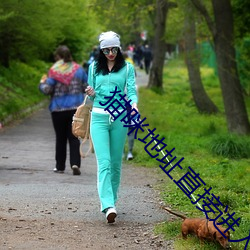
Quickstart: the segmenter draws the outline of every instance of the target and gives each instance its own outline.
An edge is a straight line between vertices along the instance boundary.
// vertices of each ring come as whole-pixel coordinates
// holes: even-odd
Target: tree
[[[166,43],[164,39],[165,32],[166,28],[166,23],[168,10],[173,7],[177,7],[178,6],[174,3],[170,2],[167,0],[157,0],[156,3],[155,27],[155,32],[153,44],[154,53],[152,65],[150,72],[149,81],[148,86],[149,88],[154,87],[161,89],[163,88],[163,82],[162,80],[164,63],[166,50]]]
[[[212,4],[214,16],[214,22],[203,3],[199,0],[191,0],[194,5],[204,17],[212,35],[218,68],[218,73],[221,87],[227,122],[228,130],[238,134],[250,134],[250,126],[249,122],[243,94],[238,74],[234,44],[233,17],[230,0],[212,0]]]
[[[100,31],[111,30],[116,32],[121,36],[121,40],[124,50],[126,45],[131,42],[140,43],[141,41],[140,35],[141,31],[145,29],[146,25],[148,33],[151,35],[152,25],[152,19],[154,15],[154,4],[155,0],[142,0],[138,1],[130,0],[124,0],[120,1],[114,0],[110,0],[107,5],[107,0],[93,0],[92,5],[96,14],[98,21],[102,26],[103,29]]]
[[[87,5],[89,1],[85,0],[81,0],[72,2],[62,0],[52,1],[36,0],[35,5],[33,0],[20,1],[12,0],[1,0],[0,3],[0,63],[8,68],[11,59],[27,62],[37,59],[48,60],[55,48],[60,44],[65,43],[71,50],[74,58],[82,60],[83,50],[87,48],[91,48],[95,29],[95,19],[88,15],[93,13],[90,11],[85,11]]]
[[[196,35],[196,31],[195,18],[193,14],[192,15],[189,13],[193,13],[193,6],[187,3],[185,11],[185,25],[184,32],[185,48],[186,62],[188,70],[189,79],[191,90],[196,106],[200,113],[207,113],[209,114],[218,112],[218,108],[216,106],[211,100],[207,94],[202,83],[200,72],[200,59],[198,51],[197,53]]]

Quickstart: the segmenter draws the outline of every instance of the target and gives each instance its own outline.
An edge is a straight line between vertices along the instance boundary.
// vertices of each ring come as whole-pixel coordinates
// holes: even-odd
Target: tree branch
[[[216,27],[206,8],[203,3],[199,0],[191,0],[192,3],[197,10],[202,14],[205,19],[209,29],[211,32],[214,38],[216,34]]]

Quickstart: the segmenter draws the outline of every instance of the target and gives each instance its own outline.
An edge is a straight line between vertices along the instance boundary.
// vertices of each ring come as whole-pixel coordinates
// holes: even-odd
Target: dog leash
[[[164,152],[162,151],[164,150],[160,150],[160,146],[158,145],[157,147],[160,151],[164,157],[165,158],[166,158],[168,162],[169,162],[171,167],[173,167],[173,166],[169,160],[166,156]],[[202,206],[198,203],[200,202],[196,202],[197,200],[193,194],[191,194],[191,196],[196,203],[202,211]],[[181,181],[181,182],[185,187],[189,192],[190,190],[185,183],[186,182]],[[152,138],[152,137],[147,128],[146,129],[147,131],[151,138]],[[157,142],[153,139],[155,144],[157,145]],[[141,119],[137,119],[140,121],[141,121]]]

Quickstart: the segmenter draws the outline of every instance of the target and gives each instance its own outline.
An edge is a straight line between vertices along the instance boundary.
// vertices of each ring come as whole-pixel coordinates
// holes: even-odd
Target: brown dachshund
[[[230,234],[228,230],[225,234],[224,231],[226,230],[221,226],[216,224],[216,227],[214,226],[213,221],[207,221],[207,223],[205,224],[201,224],[198,230],[197,235],[201,241],[205,240],[209,240],[218,242],[224,249],[230,249],[230,245],[229,245],[228,241],[230,238]],[[222,232],[220,233],[217,229],[217,228]],[[224,235],[227,238],[224,238],[223,236]],[[223,233],[222,235],[221,233]]]
[[[174,212],[170,209],[166,207],[163,206],[162,208],[170,213],[175,215],[183,219],[184,220],[181,227],[182,235],[183,238],[186,239],[188,234],[193,234],[197,236],[201,241],[205,240],[216,241],[225,249],[230,249],[229,242],[228,244],[228,239],[230,239],[230,235],[228,230],[225,234],[226,239],[222,236],[218,230],[214,227],[213,222],[208,220],[204,218],[188,218],[184,215]],[[222,233],[226,230],[224,228],[218,225],[217,226]]]

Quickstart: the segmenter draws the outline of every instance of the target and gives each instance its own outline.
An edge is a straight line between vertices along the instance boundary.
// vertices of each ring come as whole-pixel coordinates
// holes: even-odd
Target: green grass
[[[227,136],[223,135],[221,136],[216,136],[212,142],[211,145],[211,149],[213,153],[217,155],[234,159],[246,158],[250,158],[250,147],[249,140],[245,138],[241,138],[237,136],[231,135]]]
[[[203,115],[198,112],[194,104],[188,81],[187,72],[185,66],[181,60],[173,60],[166,65],[164,72],[164,89],[163,93],[144,88],[140,88],[139,92],[140,100],[139,107],[142,117],[146,117],[150,129],[156,128],[155,134],[159,134],[159,138],[164,137],[164,141],[167,145],[168,150],[175,148],[173,155],[179,159],[182,157],[186,158],[181,162],[182,170],[176,169],[171,172],[172,176],[175,180],[179,180],[188,170],[188,166],[191,166],[194,171],[200,174],[201,179],[206,183],[206,187],[212,187],[211,192],[218,196],[224,205],[228,205],[230,213],[235,212],[237,216],[236,218],[241,217],[240,227],[235,227],[235,232],[231,231],[232,239],[238,239],[243,238],[249,235],[250,225],[250,198],[249,194],[250,188],[250,137],[244,136],[231,135],[227,131],[227,127],[219,82],[212,69],[208,68],[201,68],[203,83],[208,94],[214,103],[218,106],[220,113],[215,115]],[[185,213],[190,217],[202,217],[203,215],[182,191],[163,171],[159,170],[164,180],[164,184],[160,184],[156,187],[161,191],[161,196],[165,204],[172,207],[172,209]],[[194,237],[191,236],[192,241],[184,242],[180,237],[180,229],[181,220],[177,219],[176,221],[164,223],[157,225],[155,231],[164,234],[166,238],[175,238],[175,249],[220,249],[215,243],[208,243],[201,248],[199,241]],[[145,144],[135,139],[134,158],[133,163],[139,166],[144,166],[157,168],[159,164],[157,160],[152,158],[145,152]],[[244,249],[244,243],[232,243],[232,249]],[[203,193],[204,186],[194,192],[195,198],[199,194]],[[147,131],[138,133],[139,138],[146,137]],[[250,114],[250,101],[248,97],[246,105]],[[151,152],[156,154],[156,150]],[[202,205],[202,201],[198,202]]]
[[[202,67],[201,72],[204,86],[210,97],[220,110],[218,115],[201,115],[197,110],[194,104],[188,81],[187,71],[181,60],[173,60],[168,63],[164,70],[164,93],[143,88],[139,89],[140,100],[139,107],[142,117],[146,117],[150,129],[156,128],[156,133],[159,134],[159,138],[163,137],[168,150],[175,148],[172,155],[178,158],[185,157],[181,165],[183,169],[175,169],[171,173],[175,180],[180,179],[187,171],[189,165],[201,177],[208,187],[212,187],[212,192],[217,196],[221,196],[220,200],[224,205],[228,205],[230,214],[235,211],[237,218],[241,216],[240,227],[235,227],[235,232],[231,233],[231,239],[245,238],[249,233],[250,225],[250,165],[249,152],[250,138],[246,137],[228,134],[219,82],[212,69]],[[22,110],[35,105],[45,98],[38,90],[38,84],[41,77],[48,69],[48,65],[42,62],[33,62],[31,66],[12,61],[10,69],[0,68],[0,123],[11,114],[17,116]],[[161,191],[162,201],[173,209],[184,213],[191,217],[200,217],[204,215],[191,203],[189,199],[181,190],[158,166],[158,161],[150,157],[144,150],[150,147],[135,139],[134,158],[133,163],[139,166],[145,166],[153,168],[158,168],[164,180],[155,187]],[[201,247],[199,241],[191,235],[190,240],[184,242],[180,236],[180,228],[181,220],[177,218],[176,220],[156,225],[155,232],[163,235],[167,238],[175,239],[175,249],[181,250],[190,249],[197,249],[212,250],[219,249],[215,243],[208,243]],[[232,243],[232,250],[244,249],[244,243]],[[246,98],[246,105],[250,114],[250,98]],[[137,134],[140,139],[147,135],[147,131]],[[201,194],[201,190],[197,190],[193,195]]]
[[[7,69],[3,67],[0,67],[0,122],[3,122],[9,115],[13,115],[14,117],[18,118],[23,110],[32,107],[40,102],[46,98],[41,94],[38,89],[38,85],[42,74],[46,73],[48,69],[48,65],[42,62],[36,61],[29,65],[19,62],[11,62],[10,68]]]

